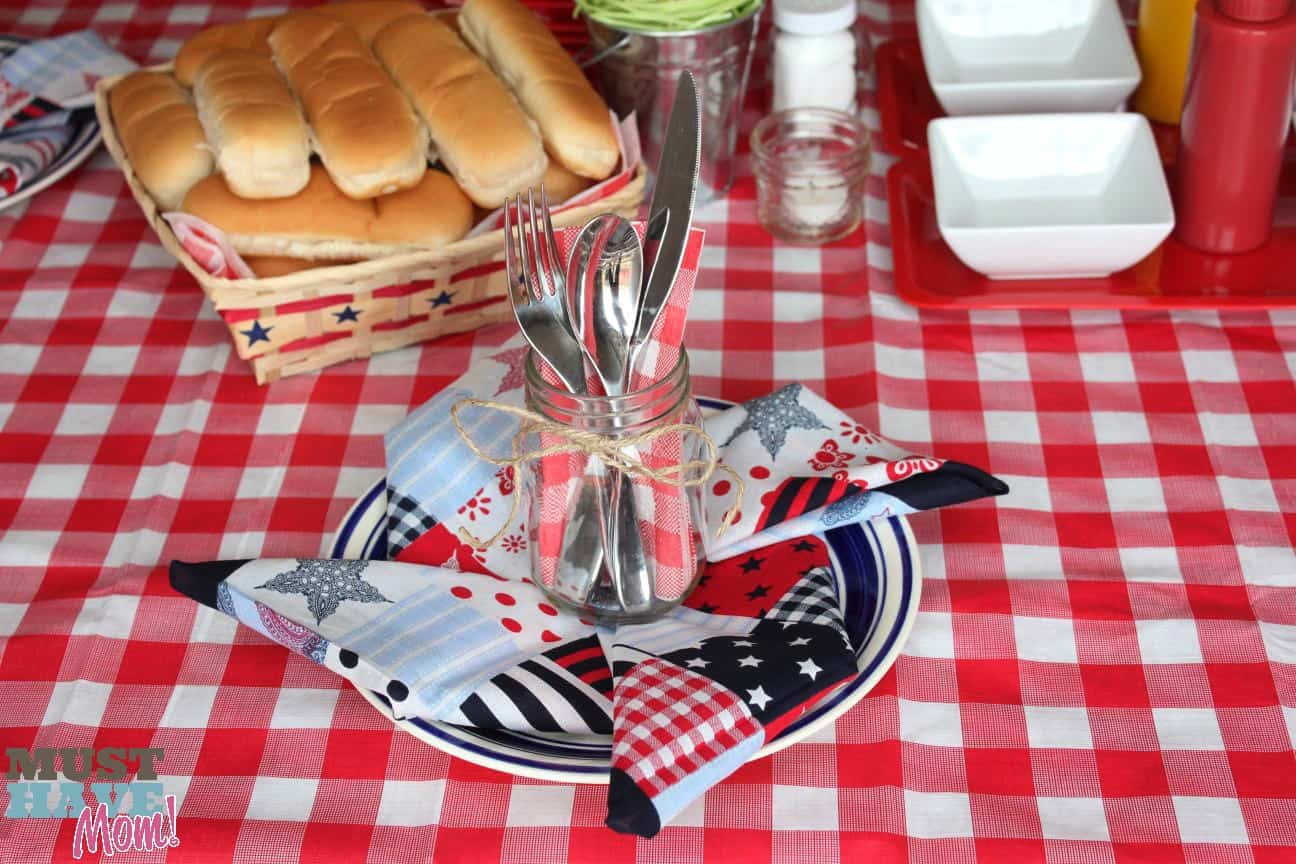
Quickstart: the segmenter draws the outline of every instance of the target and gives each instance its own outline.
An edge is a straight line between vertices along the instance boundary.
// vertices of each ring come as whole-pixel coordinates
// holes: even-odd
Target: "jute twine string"
[[[720,462],[718,446],[700,425],[692,423],[663,424],[637,434],[615,437],[578,429],[551,420],[531,410],[504,403],[465,397],[451,407],[452,420],[460,437],[476,457],[498,467],[517,470],[527,463],[559,454],[577,453],[599,458],[605,465],[629,475],[681,489],[704,486],[718,470],[725,473],[734,481],[735,504],[727,510],[715,536],[720,537],[736,520],[745,491],[743,479],[733,468]],[[460,413],[465,407],[497,411],[518,418],[522,425],[512,442],[510,455],[500,457],[486,452],[473,441],[460,419]],[[704,446],[704,458],[653,468],[636,457],[625,455],[624,449],[643,447],[664,436],[677,433],[696,435]],[[497,532],[483,541],[460,525],[458,534],[476,549],[488,549],[500,539],[512,523],[520,506],[522,484],[515,479],[508,517]],[[557,443],[531,449],[520,449],[522,440],[529,434],[554,437]]]

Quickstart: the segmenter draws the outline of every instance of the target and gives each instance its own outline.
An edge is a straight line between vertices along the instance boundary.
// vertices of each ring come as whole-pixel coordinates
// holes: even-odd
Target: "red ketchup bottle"
[[[1210,252],[1237,253],[1253,250],[1269,240],[1284,146],[1292,120],[1293,88],[1296,84],[1296,8],[1291,0],[1199,0],[1180,131],[1176,192],[1176,237],[1187,245]]]

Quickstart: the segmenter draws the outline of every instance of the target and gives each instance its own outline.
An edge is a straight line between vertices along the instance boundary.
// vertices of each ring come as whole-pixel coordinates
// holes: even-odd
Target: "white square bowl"
[[[932,121],[927,130],[939,231],[957,257],[972,269],[996,279],[1099,277],[1130,267],[1153,251],[1174,228],[1174,213],[1164,171],[1147,118],[1137,114],[1104,113],[945,118]]]
[[[936,97],[949,115],[1020,113],[1093,112],[1117,110],[1139,84],[1142,74],[1116,0],[917,0],[917,22],[923,60]]]

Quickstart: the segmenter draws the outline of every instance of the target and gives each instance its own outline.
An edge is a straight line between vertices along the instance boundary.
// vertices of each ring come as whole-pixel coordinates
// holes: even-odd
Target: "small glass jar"
[[[704,559],[705,517],[702,486],[671,484],[609,466],[597,455],[567,451],[538,456],[522,465],[521,478],[532,566],[538,586],[558,604],[599,623],[630,623],[655,619],[679,606],[696,585]],[[698,431],[670,428],[682,424],[701,429],[701,412],[692,394],[687,355],[682,351],[673,371],[648,388],[617,397],[575,395],[542,377],[532,352],[526,361],[525,392],[528,409],[567,430],[630,443],[618,450],[622,458],[660,472],[701,460],[706,454]],[[525,453],[564,447],[572,441],[560,432],[532,427],[523,429]],[[656,438],[642,438],[654,430],[666,430]]]
[[[791,243],[819,244],[838,239],[852,232],[862,221],[865,190],[870,161],[870,136],[866,127],[851,114],[824,108],[797,108],[770,114],[757,124],[751,136],[752,161],[757,183],[758,220],[773,236]]]

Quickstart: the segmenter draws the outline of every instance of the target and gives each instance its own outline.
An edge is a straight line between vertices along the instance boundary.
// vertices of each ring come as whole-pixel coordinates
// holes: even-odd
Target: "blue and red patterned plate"
[[[823,535],[841,596],[845,598],[845,622],[856,649],[859,674],[823,698],[783,730],[752,757],[759,758],[785,748],[818,732],[861,700],[894,663],[912,627],[918,609],[921,586],[921,570],[916,541],[904,517],[893,517],[829,530]],[[611,736],[582,736],[475,729],[416,718],[392,721],[425,743],[476,764],[523,776],[560,782],[607,783],[611,757]],[[386,559],[386,483],[381,478],[348,512],[334,540],[331,557]],[[384,716],[393,717],[378,695],[360,691]],[[704,409],[722,409],[730,406],[717,400],[699,399]]]
[[[68,143],[49,165],[14,194],[0,198],[0,210],[16,205],[57,182],[88,159],[98,148],[102,140],[101,130],[92,106],[75,110],[72,115],[75,128]],[[27,38],[8,34],[0,34],[0,60],[29,41]]]

